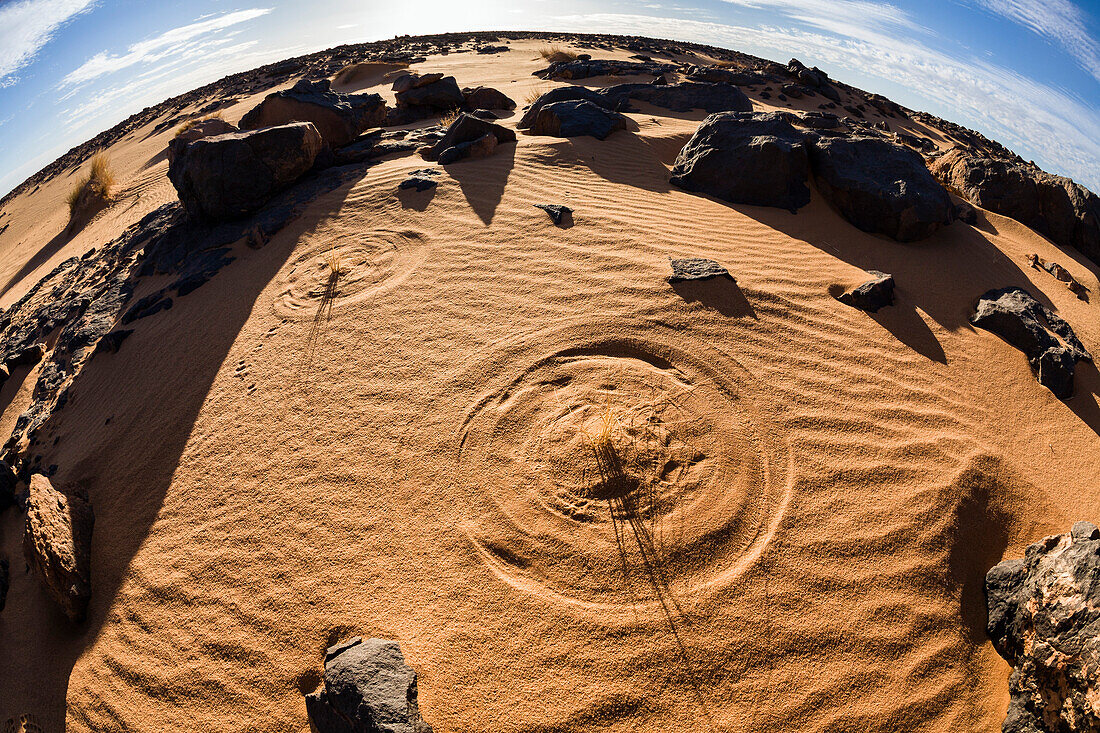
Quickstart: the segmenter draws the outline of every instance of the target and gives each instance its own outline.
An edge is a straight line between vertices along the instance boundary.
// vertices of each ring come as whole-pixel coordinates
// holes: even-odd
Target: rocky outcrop
[[[395,95],[399,116],[415,120],[462,108],[466,105],[466,100],[454,77],[444,77],[439,73],[420,76],[413,76],[407,88],[402,87]],[[399,88],[395,81],[395,89]]]
[[[434,146],[424,153],[424,158],[428,160],[437,160],[443,164],[449,164],[467,158],[485,157],[493,152],[498,144],[517,141],[515,132],[498,124],[492,123],[469,114],[463,113],[452,122],[443,136]]]
[[[988,572],[984,581],[988,612],[987,631],[997,652],[1013,666],[1009,681],[1010,704],[1002,729],[1006,733],[1085,733],[1100,730],[1100,617],[1100,530],[1090,522],[1076,522],[1069,533],[1047,537],[1027,548],[1024,558],[1002,561]]]
[[[1014,219],[1047,236],[1058,245],[1076,248],[1095,262],[1100,262],[1100,197],[1070,179],[1049,174],[1021,161],[975,156],[956,148],[933,161],[930,167],[936,176],[970,202],[985,209]]]
[[[626,129],[627,122],[624,116],[586,100],[557,102],[541,105],[529,129],[529,134],[563,137],[591,136],[601,140],[605,139],[614,131]]]
[[[801,84],[814,90],[835,102],[840,102],[840,95],[829,79],[826,73],[815,67],[809,68],[796,59],[791,59],[787,68],[788,73]]]
[[[1040,303],[1024,289],[1014,286],[989,291],[982,295],[977,304],[976,311],[970,320],[973,325],[989,330],[1023,352],[1041,384],[1047,387],[1061,400],[1072,396],[1075,364],[1079,360],[1091,362],[1092,358],[1066,321]]]
[[[508,110],[516,109],[516,102],[495,88],[480,86],[475,88],[464,88],[462,92],[464,99],[465,108],[469,110],[495,110],[499,109]]]
[[[655,76],[675,71],[677,67],[673,64],[644,61],[632,61],[584,59],[556,61],[545,69],[533,73],[545,79],[555,79],[576,80],[600,76],[639,75],[645,74]]]
[[[190,143],[172,144],[175,149],[175,158],[167,173],[189,215],[201,220],[228,220],[238,218],[257,210],[275,194],[295,181],[310,169],[322,147],[322,138],[312,123],[301,122],[291,124],[200,139]]]
[[[419,710],[416,673],[406,662],[397,642],[383,639],[362,639],[358,637],[331,647],[326,651],[323,687],[305,697],[306,708],[312,727],[319,733],[431,733],[432,729],[422,718]]]
[[[270,94],[240,120],[240,129],[249,130],[285,125],[294,122],[310,122],[316,128],[325,144],[333,148],[345,145],[369,128],[380,126],[384,121],[386,114],[386,103],[379,94],[343,94],[332,91],[330,80],[324,79],[316,81],[301,80],[290,89]]]
[[[815,181],[819,190],[850,223],[864,231],[883,234],[899,241],[913,241],[925,238],[953,220],[953,206],[948,193],[929,172],[920,155],[907,148],[878,139],[865,137],[822,137],[815,138],[810,151],[810,159]]]
[[[83,620],[91,593],[90,577],[91,543],[94,515],[86,496],[70,491],[63,492],[56,489],[45,476],[35,474],[30,479],[23,543],[24,556],[28,565],[42,581],[51,597],[58,603],[69,618],[75,622]]]
[[[807,146],[802,133],[797,130],[779,113],[719,113],[707,117],[679,153],[673,166],[670,181],[684,190],[707,194],[732,203],[779,207],[794,211],[809,202]]]
[[[752,112],[752,105],[747,96],[737,87],[724,84],[686,82],[675,84],[623,84],[606,88],[600,93],[611,102],[618,111],[630,111],[628,100],[635,100],[676,112],[685,112],[696,109],[711,113],[729,111]]]
[[[880,308],[893,305],[893,292],[895,285],[892,275],[875,270],[867,270],[873,278],[858,286],[842,293],[838,296],[838,300],[844,304],[870,312],[877,312]]]
[[[704,281],[719,278],[730,280],[734,279],[727,270],[717,262],[706,258],[693,257],[689,258],[680,258],[672,259],[670,263],[673,274],[668,277],[668,282],[672,284],[689,281]]]
[[[757,72],[741,71],[715,66],[690,66],[685,71],[685,76],[693,81],[742,86],[767,83],[770,79],[768,75]]]

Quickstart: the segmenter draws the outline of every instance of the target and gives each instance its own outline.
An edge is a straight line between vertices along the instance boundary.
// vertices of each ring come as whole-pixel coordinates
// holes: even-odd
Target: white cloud
[[[170,58],[180,58],[193,55],[207,43],[202,38],[237,24],[271,13],[271,8],[251,8],[208,18],[170,30],[152,38],[131,45],[124,54],[114,55],[103,52],[96,54],[64,78],[61,87],[77,86],[137,64],[155,63]]]
[[[856,38],[771,26],[747,27],[672,18],[622,14],[592,14],[581,16],[558,17],[558,21],[603,32],[642,34],[658,26],[671,37],[775,56],[800,55],[803,61],[857,74],[903,90],[908,99],[897,99],[908,106],[929,108],[962,124],[974,127],[1054,171],[1071,177],[1100,191],[1100,114],[1067,93],[1041,84],[984,60],[957,58],[915,41],[885,33],[865,32]]]
[[[95,0],[17,0],[0,7],[0,87],[10,85],[16,81],[15,74],[34,59],[40,49],[48,43],[60,27],[77,15],[90,9]]]
[[[1100,44],[1089,31],[1085,16],[1081,9],[1070,0],[972,0],[980,6],[990,11],[1022,26],[1043,37],[1049,42],[1062,46],[1084,70],[1100,81]]]
[[[895,27],[916,30],[921,28],[907,13],[888,3],[863,0],[725,0],[725,2],[745,8],[764,10],[785,15],[806,25],[831,32],[835,29],[843,29],[847,32]]]

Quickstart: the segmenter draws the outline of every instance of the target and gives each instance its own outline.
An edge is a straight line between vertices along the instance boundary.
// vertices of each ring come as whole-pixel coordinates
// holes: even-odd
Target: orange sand
[[[817,196],[800,212],[724,204],[669,187],[668,167],[701,118],[654,109],[631,116],[640,129],[601,141],[521,137],[491,158],[449,166],[436,192],[396,194],[398,181],[425,162],[414,156],[387,161],[326,196],[258,252],[240,245],[237,261],[170,310],[139,322],[119,353],[92,359],[60,417],[44,463],[60,465],[59,479],[85,484],[96,510],[92,601],[85,624],[71,625],[22,567],[19,513],[9,510],[0,521],[0,547],[14,562],[7,607],[0,615],[0,720],[29,712],[48,731],[307,731],[301,690],[315,681],[325,645],[350,634],[395,637],[419,675],[420,709],[436,731],[998,731],[1007,706],[1007,670],[984,636],[983,572],[1039,537],[1100,516],[1100,378],[1092,365],[1079,364],[1076,396],[1063,404],[1036,383],[1021,353],[966,321],[975,298],[989,287],[1023,284],[1069,320],[1087,347],[1100,352],[1097,310],[1024,261],[1031,251],[1060,262],[1096,294],[1097,268],[1012,221],[986,212],[977,228],[957,223],[910,246],[856,231]],[[109,150],[124,193],[121,201],[71,240],[58,240],[73,172],[11,202],[12,227],[0,237],[0,273],[5,307],[63,258],[98,246],[173,195],[161,152],[171,134],[139,131]],[[616,419],[614,441],[658,444],[657,501],[644,520],[658,564],[648,570],[632,533],[619,542],[604,499],[593,499],[586,441],[609,406]],[[414,67],[501,89],[520,103],[540,82],[535,42],[515,42],[509,54],[436,56]],[[873,316],[840,304],[829,293],[864,280],[868,267],[896,275],[898,304]],[[740,287],[668,285],[668,259],[707,256],[729,268]],[[17,374],[1,390],[3,431],[26,405],[34,377]],[[330,318],[318,318],[329,252],[344,262]],[[575,226],[559,230],[533,203],[573,206]],[[234,122],[256,98],[226,110]]]

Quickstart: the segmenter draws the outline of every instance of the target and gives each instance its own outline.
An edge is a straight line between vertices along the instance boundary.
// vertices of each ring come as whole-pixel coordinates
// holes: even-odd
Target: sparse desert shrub
[[[192,118],[181,125],[175,132],[175,137],[177,137],[201,123],[205,121],[213,119],[224,120],[223,113],[219,111],[199,118]]]
[[[99,153],[92,157],[88,172],[73,188],[66,198],[70,214],[70,222],[84,222],[110,203],[114,180],[108,157],[103,153]]]
[[[528,106],[535,103],[542,95],[549,91],[552,87],[548,85],[540,85],[534,88],[533,88],[525,95],[524,100],[525,104]]]
[[[461,109],[455,108],[440,116],[438,124],[443,127],[448,127],[458,118],[461,113]]]
[[[576,60],[579,55],[575,52],[563,49],[556,45],[551,45],[540,48],[539,53],[542,58],[551,63]]]

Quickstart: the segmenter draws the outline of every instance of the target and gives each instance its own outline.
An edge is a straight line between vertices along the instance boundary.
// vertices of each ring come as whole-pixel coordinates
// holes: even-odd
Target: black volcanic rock
[[[306,709],[313,729],[320,733],[432,733],[432,728],[422,718],[419,711],[416,672],[406,663],[398,642],[384,639],[362,639],[358,637],[333,646],[326,651],[323,687],[305,697]]]
[[[613,101],[618,111],[629,111],[624,108],[624,100],[636,100],[676,112],[686,112],[696,108],[711,113],[728,111],[751,112],[752,105],[748,98],[739,88],[724,84],[715,84],[686,82],[677,84],[630,84],[616,85],[602,90],[601,94],[608,99]]]
[[[865,282],[855,288],[841,293],[837,298],[843,303],[870,312],[877,312],[880,308],[893,305],[893,292],[895,285],[893,276],[876,270],[868,270],[868,274],[872,275],[872,279]]]
[[[576,80],[599,76],[638,75],[645,74],[656,76],[676,70],[676,66],[672,64],[651,62],[610,60],[579,59],[555,62],[545,69],[535,72],[536,75],[546,79],[557,79]]]
[[[240,129],[251,130],[297,122],[311,122],[326,144],[333,148],[346,145],[367,129],[381,125],[386,115],[386,103],[379,94],[341,94],[331,90],[331,83],[326,79],[315,81],[302,80],[290,89],[270,94],[240,120]]]
[[[582,100],[558,102],[542,105],[529,129],[530,134],[564,137],[591,136],[601,140],[606,139],[612,132],[626,128],[626,118],[615,112],[608,110],[589,101]]]
[[[927,237],[953,220],[953,206],[947,192],[930,173],[919,155],[910,149],[875,138],[863,137],[822,137],[815,140],[810,151],[810,160],[816,184],[821,192],[849,222],[864,231],[884,234],[900,241],[913,241]]]
[[[1075,362],[1082,360],[1091,362],[1092,358],[1066,321],[1040,303],[1024,289],[1016,286],[989,291],[981,296],[970,322],[997,335],[1023,352],[1036,373],[1039,382],[1050,389],[1060,400],[1072,396]]]
[[[481,86],[474,88],[467,88],[462,90],[467,110],[494,110],[499,109],[508,110],[515,109],[516,105],[515,101],[508,97],[500,91],[490,87]]]
[[[1024,558],[1003,561],[988,571],[984,582],[988,614],[987,631],[997,652],[1013,667],[1009,680],[1010,705],[1001,730],[1005,733],[1082,733],[1100,730],[1100,680],[1097,676],[1100,660],[1100,533],[1094,523],[1077,521],[1069,533],[1047,537],[1027,548]]]
[[[611,111],[616,106],[613,101],[595,91],[582,86],[568,86],[555,88],[543,94],[528,107],[517,125],[518,129],[527,129],[532,127],[542,107],[549,104],[566,101],[587,101]]]
[[[533,204],[536,208],[540,208],[548,214],[555,225],[561,225],[567,216],[571,216],[573,210],[568,206],[553,204]]]
[[[322,139],[314,125],[306,121],[286,125],[204,138],[177,146],[168,174],[186,211],[195,219],[228,220],[244,216],[258,209],[275,194],[309,171],[322,147]]]
[[[512,130],[463,112],[451,123],[441,139],[429,150],[424,153],[424,158],[428,160],[438,160],[444,164],[456,161],[466,157],[483,157],[482,150],[488,150],[483,154],[490,154],[497,144],[516,141],[516,133]],[[487,135],[495,140],[490,144],[486,141],[480,142]]]
[[[689,191],[708,194],[733,203],[772,206],[794,211],[809,202],[807,145],[802,134],[791,125],[781,113],[744,113],[733,112],[709,115],[702,123],[676,158],[670,180],[674,185]]]
[[[672,259],[670,263],[672,272],[668,279],[668,283],[677,283],[689,281],[702,281],[719,278],[734,280],[728,270],[715,261],[705,258],[693,257]]]
[[[411,109],[416,114],[426,117],[438,113],[461,108],[465,105],[466,100],[454,77],[447,76],[424,85],[414,86],[408,89],[395,93],[398,109]]]

